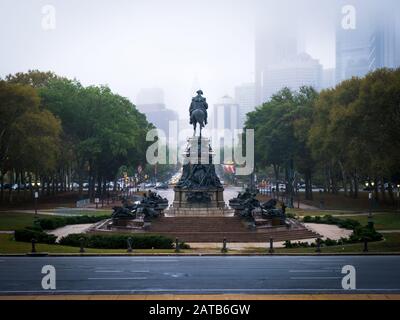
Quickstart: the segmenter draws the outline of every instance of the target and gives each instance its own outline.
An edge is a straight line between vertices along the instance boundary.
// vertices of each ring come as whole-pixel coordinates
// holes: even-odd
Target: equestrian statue
[[[190,113],[190,124],[192,124],[194,129],[194,135],[193,133],[194,137],[196,133],[197,124],[199,124],[200,130],[200,138],[201,136],[201,132],[204,127],[207,123],[207,113],[208,105],[206,101],[206,98],[202,97],[203,93],[202,89],[197,91],[197,96],[192,98],[192,100],[189,111]]]

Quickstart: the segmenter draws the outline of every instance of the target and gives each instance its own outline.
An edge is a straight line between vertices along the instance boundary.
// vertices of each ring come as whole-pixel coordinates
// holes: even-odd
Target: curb
[[[72,294],[74,295],[24,295],[16,296],[12,295],[4,296],[0,296],[0,300],[68,300],[72,301],[77,300],[155,300],[187,300],[191,301],[212,300],[244,300],[248,301],[255,300],[339,300],[400,300],[400,294],[261,294],[257,295],[253,294],[212,294],[208,295],[202,294],[196,294],[184,295],[180,294],[152,295],[81,295]]]
[[[180,254],[174,253],[107,253],[101,254],[103,253],[48,253],[42,252],[44,253],[8,254],[0,254],[0,257],[123,257],[158,256],[170,257],[168,256],[180,257],[220,256],[224,257],[225,256],[233,257],[238,256],[259,256],[263,257],[284,256],[400,256],[400,253],[396,252],[380,253],[272,253],[274,254],[267,253],[239,253],[231,254],[227,253],[223,254],[219,253],[182,253]]]

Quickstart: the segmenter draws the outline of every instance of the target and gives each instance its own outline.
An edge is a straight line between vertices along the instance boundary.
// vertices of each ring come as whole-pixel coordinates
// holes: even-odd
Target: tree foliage
[[[22,182],[27,178],[42,182],[43,190],[47,185],[47,192],[57,192],[58,188],[65,190],[72,181],[78,180],[82,188],[83,182],[89,182],[89,193],[92,198],[98,193],[105,192],[107,182],[116,180],[120,166],[135,167],[140,163],[144,163],[147,145],[145,141],[146,133],[152,126],[128,99],[114,93],[106,86],[94,86],[84,87],[76,80],[71,80],[58,76],[51,72],[42,72],[35,70],[27,73],[19,73],[7,76],[5,81],[0,81],[0,147],[1,153],[0,164],[1,178],[7,173],[10,182]]]
[[[374,182],[375,196],[378,200],[378,188],[380,188],[383,198],[387,188],[393,201],[392,187],[399,182],[400,142],[398,135],[400,124],[400,70],[379,69],[362,78],[353,78],[342,82],[335,87],[318,93],[313,88],[303,87],[297,93],[285,88],[276,94],[268,101],[247,116],[246,128],[255,128],[256,158],[256,165],[262,168],[267,166],[288,167],[289,160],[293,160],[295,169],[305,180],[311,188],[311,177],[316,171],[325,178],[325,190],[336,193],[340,187],[344,188],[346,194],[357,197],[359,186],[366,181]]]

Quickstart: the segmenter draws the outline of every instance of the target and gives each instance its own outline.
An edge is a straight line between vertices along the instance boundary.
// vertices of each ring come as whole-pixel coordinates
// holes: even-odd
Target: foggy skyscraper
[[[269,81],[268,67],[277,63],[284,59],[297,54],[297,38],[296,29],[290,25],[282,23],[282,19],[289,21],[291,20],[288,9],[291,5],[289,0],[279,1],[279,5],[275,2],[267,2],[263,3],[264,9],[256,12],[255,59],[255,72],[256,94],[256,103],[260,104],[265,101],[269,97],[265,89],[265,84]],[[276,15],[272,14],[278,10],[282,15]],[[268,15],[268,19],[264,18]]]
[[[392,6],[383,6],[375,1],[355,1],[353,5],[355,9],[355,28],[343,28],[342,23],[342,19],[337,19],[336,32],[336,83],[355,76],[361,77],[378,68],[395,68],[399,66],[400,62],[399,58],[400,54],[399,49],[400,35],[399,20],[398,6],[397,2],[387,1]],[[340,6],[346,5],[344,1],[341,1]]]

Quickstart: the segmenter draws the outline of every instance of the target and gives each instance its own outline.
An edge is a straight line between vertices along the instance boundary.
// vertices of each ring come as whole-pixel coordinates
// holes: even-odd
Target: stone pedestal
[[[175,188],[174,191],[175,192],[173,204],[173,208],[225,208],[226,206],[223,196],[223,189],[198,190],[200,189],[185,189]],[[188,194],[196,192],[203,192],[207,193],[210,197],[210,202],[202,202],[198,203],[194,202],[188,202]]]
[[[172,207],[165,211],[165,216],[168,217],[233,217],[234,215],[234,211],[235,210],[224,207],[226,208],[176,208]]]
[[[174,189],[175,194],[173,204],[169,211],[168,215],[187,216],[223,216],[231,213],[226,206],[223,196],[224,189],[215,171],[215,167],[213,163],[214,152],[211,147],[209,139],[204,137],[190,137],[183,155],[184,157],[182,175],[180,180]]]

